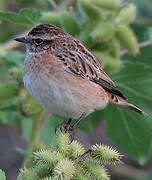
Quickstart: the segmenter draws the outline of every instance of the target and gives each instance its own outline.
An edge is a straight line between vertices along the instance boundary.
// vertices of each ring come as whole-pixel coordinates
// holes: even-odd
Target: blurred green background
[[[111,179],[142,180],[148,180],[152,179],[152,156],[151,152],[152,124],[151,110],[152,104],[152,0],[147,0],[143,1],[139,0],[132,1],[110,0],[34,0],[1,0],[0,3],[0,154],[0,168],[5,171],[8,180],[15,180],[23,161],[23,155],[26,155],[25,149],[30,145],[34,123],[38,124],[36,136],[40,135],[39,142],[49,147],[53,139],[55,126],[59,125],[64,119],[59,116],[52,115],[49,118],[49,113],[42,109],[29,95],[23,86],[22,81],[22,70],[25,54],[25,47],[14,41],[13,38],[24,34],[35,25],[41,23],[51,23],[63,29],[81,41],[95,56],[99,61],[104,69],[114,81],[119,89],[123,92],[130,102],[137,105],[146,112],[146,116],[143,117],[133,112],[110,106],[103,111],[97,111],[82,121],[76,135],[87,147],[89,144],[102,143],[108,144],[118,149],[125,155],[123,160],[125,165],[117,167],[109,167],[112,176]],[[35,121],[37,114],[42,114],[39,118]]]

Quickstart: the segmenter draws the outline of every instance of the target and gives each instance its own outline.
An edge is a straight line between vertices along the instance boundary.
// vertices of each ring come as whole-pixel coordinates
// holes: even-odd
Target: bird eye
[[[43,43],[43,40],[41,39],[36,39],[34,40],[37,46],[38,45],[39,45]]]

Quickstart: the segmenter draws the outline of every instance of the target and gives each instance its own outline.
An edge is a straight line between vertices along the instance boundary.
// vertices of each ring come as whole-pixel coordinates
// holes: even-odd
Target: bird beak
[[[26,43],[26,41],[25,37],[17,37],[19,38],[15,38],[14,40],[22,43]]]

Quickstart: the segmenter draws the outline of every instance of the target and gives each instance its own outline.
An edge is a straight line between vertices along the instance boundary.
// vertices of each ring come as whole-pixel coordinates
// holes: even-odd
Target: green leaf
[[[139,54],[135,56],[130,55],[132,54],[127,54],[123,56],[123,59],[127,59],[133,62],[143,62],[151,67],[152,62],[151,57],[152,47],[152,43],[151,45],[144,47],[140,49],[140,54]]]
[[[80,125],[79,126],[80,129],[86,132],[91,132],[96,125],[100,122],[102,121],[100,121],[102,117],[101,115],[101,111],[95,111],[95,112],[91,114],[81,121]]]
[[[152,103],[152,80],[151,82],[152,76],[152,67],[137,63],[126,63],[122,69],[118,72],[112,74],[113,79],[119,87],[119,88],[127,98],[129,102],[134,104],[145,111],[147,114],[144,116],[142,116],[133,111],[119,108],[112,106],[110,106],[103,111],[102,110],[102,115],[107,118],[106,125],[106,132],[107,136],[111,138],[120,148],[122,150],[136,160],[141,164],[145,162],[148,156],[151,142],[152,134],[152,115],[147,115],[149,112],[147,106]]]
[[[12,13],[13,12],[0,11],[0,19],[3,20],[7,20],[12,22],[21,24],[34,25],[38,23],[39,23],[39,21],[41,17],[41,13],[40,11],[35,9],[36,8],[23,8],[25,9],[21,9],[18,14]]]
[[[13,64],[19,67],[22,67],[23,65],[24,60],[25,56],[24,54],[19,51],[15,50],[10,50],[12,51],[8,51],[8,52],[4,58],[3,57],[4,61],[5,61]]]
[[[18,116],[16,112],[9,111],[5,112],[7,111],[0,111],[0,122],[1,124],[14,125],[17,120],[18,120]]]
[[[152,67],[150,66],[148,66],[143,63],[131,63],[127,62],[122,69],[118,72],[112,74],[113,80],[119,88],[124,95],[127,96],[128,101],[132,103],[136,103],[136,105],[141,105],[139,106],[150,104],[152,104],[152,96],[151,98],[152,93],[151,88],[152,90],[152,80],[151,82],[152,76]]]
[[[144,180],[151,180],[152,178],[152,171],[150,171]],[[143,180],[141,179],[140,179],[138,180]]]
[[[0,180],[6,180],[6,177],[4,172],[0,169]]]
[[[104,113],[106,113],[105,117],[107,118],[106,125],[106,135],[112,139],[117,145],[119,145],[120,149],[125,152],[140,163],[141,164],[145,163],[146,160],[150,152],[150,148],[152,135],[152,120],[151,116],[142,116],[132,111],[122,109],[112,106],[110,106],[110,107],[106,109]]]
[[[4,111],[2,112],[6,111],[10,111],[14,112],[18,110],[18,109],[17,105],[13,102],[10,102],[13,100],[9,101],[6,103],[4,103],[0,104],[0,111]],[[8,102],[9,102],[9,103],[8,104]]]

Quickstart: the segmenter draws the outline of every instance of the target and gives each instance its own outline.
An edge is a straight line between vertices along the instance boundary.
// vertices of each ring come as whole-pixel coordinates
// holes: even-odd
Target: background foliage
[[[119,146],[121,150],[125,152],[130,156],[141,164],[145,163],[149,155],[152,135],[152,121],[150,108],[152,103],[152,67],[151,63],[152,39],[152,20],[151,16],[152,8],[152,4],[151,0],[142,1],[138,0],[134,1],[134,4],[129,1],[113,0],[102,1],[96,0],[79,0],[75,1],[69,0],[55,0],[56,6],[52,4],[53,1],[46,0],[42,1],[38,0],[14,0],[10,2],[7,0],[1,0],[0,5],[0,69],[0,124],[16,125],[20,126],[22,130],[22,134],[29,144],[30,149],[33,143],[40,134],[40,141],[49,146],[54,134],[54,127],[64,120],[60,117],[52,115],[44,125],[42,120],[46,113],[29,95],[24,88],[22,82],[22,68],[25,54],[22,46],[18,47],[20,44],[13,41],[12,38],[25,34],[30,28],[39,23],[52,23],[62,28],[69,33],[79,39],[82,43],[86,45],[97,58],[104,69],[114,81],[119,89],[122,91],[130,102],[137,105],[146,112],[146,116],[141,116],[128,110],[119,109],[116,107],[110,106],[103,111],[99,111],[92,114],[83,121],[80,125],[80,129],[86,132],[90,132],[103,118],[106,119],[106,135],[112,139],[115,144]],[[42,127],[40,130],[39,125]]]

